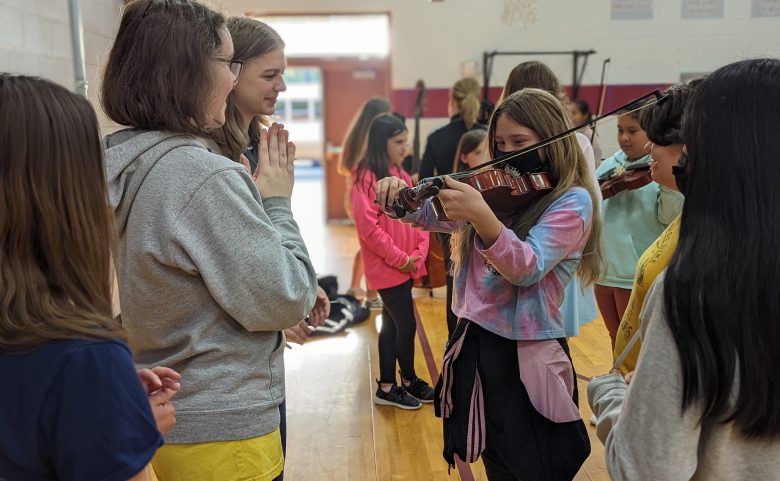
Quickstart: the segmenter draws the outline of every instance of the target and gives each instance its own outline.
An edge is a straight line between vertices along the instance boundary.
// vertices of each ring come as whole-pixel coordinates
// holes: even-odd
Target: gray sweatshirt
[[[663,284],[663,272],[648,292],[641,315],[642,346],[636,371],[629,388],[618,374],[595,378],[588,386],[588,400],[597,418],[597,434],[605,445],[607,467],[614,481],[643,481],[652,480],[675,481],[690,480],[701,481],[780,480],[780,442],[771,443],[745,439],[732,423],[700,426],[699,421],[702,412],[700,408],[692,408],[682,411],[682,377],[680,357],[664,312]]]
[[[123,321],[137,362],[142,366],[168,365],[181,373],[181,390],[176,397],[177,423],[165,440],[170,443],[192,443],[245,439],[267,434],[279,425],[278,405],[284,396],[283,337],[279,331],[294,325],[308,314],[316,301],[316,275],[291,211],[289,199],[277,197],[262,200],[254,183],[241,165],[210,152],[192,137],[161,132],[122,131],[106,138],[106,159],[110,201],[115,211],[119,242],[116,262]]]

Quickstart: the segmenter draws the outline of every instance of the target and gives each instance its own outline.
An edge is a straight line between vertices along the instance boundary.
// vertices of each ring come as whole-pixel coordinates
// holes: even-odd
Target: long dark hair
[[[366,101],[360,111],[353,120],[344,141],[338,167],[339,172],[343,175],[350,175],[353,168],[364,154],[366,149],[368,133],[373,120],[377,116],[389,112],[391,108],[390,104],[385,98],[375,97]]]
[[[780,435],[780,310],[780,256],[776,253],[780,242],[780,166],[778,159],[780,148],[780,59],[759,59],[736,62],[721,68],[702,81],[684,115],[683,138],[687,144],[689,180],[681,221],[679,245],[667,269],[664,289],[665,305],[669,325],[680,355],[683,378],[683,409],[703,406],[702,424],[732,422],[748,438],[777,439]]]
[[[226,24],[232,38],[234,49],[234,60],[247,62],[257,57],[265,55],[278,48],[283,49],[285,45],[282,39],[272,27],[258,20],[246,17],[230,17]],[[267,116],[255,115],[246,132],[244,121],[235,99],[235,90],[228,95],[225,119],[225,124],[211,135],[222,150],[224,155],[234,160],[238,161],[249,145],[257,145],[260,135],[261,125],[271,125]]]
[[[460,139],[457,146],[453,164],[453,172],[458,173],[461,169],[461,157],[474,151],[481,145],[486,143],[485,140],[487,137],[487,130],[483,128],[475,128],[463,134]]]
[[[50,340],[96,338],[125,338],[124,330],[111,316],[111,256],[115,241],[112,212],[109,205],[102,150],[96,114],[88,101],[47,80],[30,77],[0,74],[0,228],[0,351],[32,348]]]
[[[394,114],[383,114],[376,117],[373,121],[369,130],[367,147],[365,154],[359,163],[355,177],[358,184],[362,181],[362,177],[368,171],[372,172],[376,177],[377,181],[390,175],[390,161],[387,151],[387,141],[403,132],[408,130],[403,120],[398,116]]]
[[[134,0],[125,6],[117,34],[107,60],[100,96],[103,108],[110,119],[121,125],[143,130],[159,130],[200,135],[206,130],[208,122],[205,101],[215,82],[210,65],[214,51],[221,46],[219,31],[225,24],[224,16],[195,1],[175,0]]]

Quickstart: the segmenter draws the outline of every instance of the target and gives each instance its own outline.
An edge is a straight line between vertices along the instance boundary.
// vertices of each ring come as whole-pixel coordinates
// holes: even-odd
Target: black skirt
[[[494,334],[467,319],[461,319],[447,346],[442,374],[436,387],[435,409],[437,417],[443,417],[444,431],[444,458],[450,466],[454,466],[456,454],[464,462],[474,462],[485,449],[489,451],[491,460],[502,465],[516,477],[525,481],[572,480],[591,451],[587,432],[582,420],[559,423],[549,420],[535,409],[521,380],[518,364],[517,342]],[[565,338],[560,338],[559,342],[571,361]],[[573,400],[576,405],[578,396],[575,376]]]

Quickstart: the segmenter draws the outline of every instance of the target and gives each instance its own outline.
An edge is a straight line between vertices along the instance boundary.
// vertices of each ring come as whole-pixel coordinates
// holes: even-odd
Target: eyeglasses
[[[228,64],[230,71],[233,75],[235,80],[233,81],[238,81],[238,79],[242,70],[244,62],[242,61],[225,59],[219,58],[215,58],[214,60]]]

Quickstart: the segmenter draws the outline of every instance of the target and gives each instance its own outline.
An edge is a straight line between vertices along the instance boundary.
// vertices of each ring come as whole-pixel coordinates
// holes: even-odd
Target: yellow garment
[[[190,444],[167,444],[158,450],[152,461],[152,465],[159,481],[271,481],[282,472],[284,462],[279,428],[263,436],[244,440]]]
[[[643,254],[638,261],[632,291],[627,308],[622,318],[617,334],[613,353],[614,359],[617,359],[626,347],[633,334],[638,331],[640,324],[639,315],[641,311],[646,294],[658,275],[666,268],[678,244],[680,225],[680,217],[678,215],[659,237]],[[638,341],[619,368],[624,375],[635,370],[639,354],[641,341]]]

